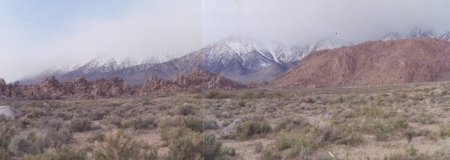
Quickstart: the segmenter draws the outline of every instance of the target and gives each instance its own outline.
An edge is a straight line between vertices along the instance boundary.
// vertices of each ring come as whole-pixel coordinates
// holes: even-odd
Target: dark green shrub
[[[25,159],[28,160],[84,160],[87,158],[86,153],[86,151],[82,150],[76,150],[76,149],[65,146],[61,147],[59,147],[54,150],[47,150],[45,153],[36,155],[27,156]]]
[[[227,153],[222,153],[221,147],[222,143],[216,138],[214,134],[207,134],[203,133],[203,123],[202,119],[192,116],[187,117],[175,117],[170,119],[168,118],[161,120],[159,125],[162,139],[166,141],[169,148],[169,155],[166,159],[174,160],[197,159],[205,159],[209,160],[220,159],[224,160],[231,156]]]
[[[60,112],[56,113],[56,116],[63,119],[64,120],[68,120],[72,119],[74,115],[72,114],[74,113],[69,112],[65,111],[67,112]]]
[[[390,139],[394,134],[395,133],[401,132],[409,128],[408,122],[407,122],[405,118],[401,117],[393,117],[386,120],[376,119],[368,119],[358,127],[358,130],[365,133],[375,135],[377,141],[386,141]]]
[[[156,127],[155,119],[152,117],[147,117],[143,118],[132,118],[122,121],[120,126],[123,128],[132,128],[137,130],[140,129],[150,129]]]
[[[289,154],[290,158],[298,157],[305,158],[305,157],[310,155],[316,151],[319,147],[321,143],[320,140],[321,139],[320,134],[317,129],[313,128],[309,127],[311,128],[308,128],[293,130],[289,132],[280,132],[276,139],[275,146],[277,150],[281,151],[286,149],[290,149]]]
[[[219,154],[222,144],[215,136],[216,135],[210,134],[204,134],[203,137],[203,149],[204,147],[203,153],[203,157],[208,160],[214,160]]]
[[[89,114],[89,118],[96,121],[98,120],[102,120],[105,116],[106,115],[109,113],[108,111],[103,109],[104,110],[100,109],[99,110],[95,110],[91,112],[93,113]]]
[[[261,142],[257,142],[256,144],[255,142],[255,147],[254,151],[257,153],[259,153],[263,151],[264,147],[262,143]]]
[[[236,155],[236,150],[234,148],[226,147],[221,147],[219,152],[218,155],[214,158],[217,160],[233,160],[237,159],[236,157],[237,153]]]
[[[277,138],[274,145],[277,151],[281,151],[288,150],[288,156],[291,158],[305,158],[307,159],[321,147],[334,144],[343,145],[358,145],[364,143],[363,137],[359,134],[352,128],[343,124],[342,126],[335,126],[320,128],[310,126],[296,129],[288,131],[284,130],[278,134]]]
[[[70,130],[74,132],[84,132],[92,129],[92,121],[88,119],[83,118],[79,118],[79,119],[72,120],[69,126]]]
[[[245,107],[246,106],[246,102],[244,101],[242,101],[237,104],[241,107]]]
[[[105,139],[105,134],[103,132],[99,131],[97,132],[95,132],[92,136],[87,139],[88,142],[93,143],[97,141],[99,142],[103,142]]]
[[[108,134],[107,134],[104,141],[95,145],[94,150],[92,154],[95,160],[104,160],[121,159],[142,160],[140,159],[147,160],[157,160],[157,148],[141,142],[134,140],[131,136],[127,135],[122,132],[113,132]]]
[[[224,99],[232,97],[232,95],[219,92],[220,91],[213,90],[211,90],[207,92],[205,96],[206,99]]]
[[[8,150],[4,148],[0,148],[0,160],[7,160],[11,159],[11,155],[9,151]]]
[[[419,154],[417,149],[412,146],[408,146],[410,147],[406,147],[404,153],[398,153],[394,154],[384,157],[384,160],[426,160],[435,159],[437,160],[441,158],[439,158],[431,157],[427,155],[423,154]]]
[[[277,137],[276,142],[275,140],[275,145],[276,149],[280,150],[278,151],[282,151],[284,150],[292,147],[291,139],[287,137]],[[282,133],[280,136],[283,135]]]
[[[10,141],[17,133],[17,129],[10,124],[6,123],[0,123],[0,148],[6,149],[7,148]]]
[[[261,158],[263,160],[281,160],[283,159],[282,155],[278,152],[274,150],[266,149],[268,150],[264,150]]]
[[[363,138],[359,133],[355,131],[355,129],[347,125],[339,125],[335,126],[332,126],[320,129],[321,139],[322,146],[323,145],[333,144],[344,145],[358,145],[364,143],[364,139]]]
[[[184,120],[185,126],[193,131],[198,132],[203,132],[203,120],[197,117],[191,116],[184,118]]]
[[[9,145],[8,146],[8,150],[14,154],[16,155],[31,154],[38,154],[42,153],[45,149],[51,146],[50,142],[46,137],[42,135],[38,135],[34,133],[22,133],[17,135],[12,138]]]
[[[259,136],[263,136],[270,132],[271,130],[270,124],[266,121],[247,121],[241,124],[236,127],[236,131],[234,137],[241,140],[245,140],[255,135]]]
[[[63,130],[54,131],[54,130],[49,132],[46,137],[51,145],[51,146],[58,147],[64,144],[66,144],[70,143],[73,137],[72,133],[69,130],[65,129],[61,129]]]
[[[303,99],[303,102],[310,104],[314,104],[316,101],[317,100],[311,97],[307,97]]]
[[[277,124],[276,129],[276,130],[280,131],[281,130],[290,130],[298,128],[307,127],[311,125],[309,123],[306,118],[300,117],[291,118],[293,117],[287,117],[289,118],[284,118]]]
[[[114,125],[115,126],[121,128],[122,126],[122,118],[118,116],[114,115],[108,115],[110,116],[106,116],[102,121],[106,124]]]
[[[188,115],[194,114],[194,107],[190,105],[183,105],[178,107],[177,106],[176,113],[179,115],[187,116]]]
[[[439,135],[443,138],[450,137],[450,124],[445,125],[441,126],[439,133]]]
[[[204,129],[210,129],[214,130],[219,128],[219,127],[216,121],[212,120],[205,120],[203,121],[204,127]]]
[[[202,154],[203,148],[201,140],[201,135],[197,133],[187,135],[180,137],[176,139],[171,143],[169,145],[169,158],[167,159],[176,160],[183,160],[198,159],[202,159]]]
[[[221,159],[226,159],[235,156],[235,151],[228,148],[224,149],[221,148],[222,144],[215,136],[214,134],[204,134],[192,132],[177,139],[169,144],[169,155],[168,159],[175,160],[198,159],[212,160]]]

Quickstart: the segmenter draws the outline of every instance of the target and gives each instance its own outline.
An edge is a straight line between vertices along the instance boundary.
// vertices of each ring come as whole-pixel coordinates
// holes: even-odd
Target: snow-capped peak
[[[287,47],[286,45],[276,42],[272,43],[267,43],[267,51],[274,57],[276,62],[281,63],[289,61],[292,61],[294,57],[295,59],[293,60],[295,60],[299,59],[294,56],[300,53],[303,53],[303,50],[298,47]]]
[[[391,32],[389,33],[384,36],[383,36],[381,40],[383,41],[387,41],[396,40],[401,38],[401,35],[399,33]]]
[[[171,60],[175,58],[173,55],[165,55],[163,56],[156,56],[144,59],[141,64],[154,64],[166,62]]]
[[[73,72],[71,71],[81,72],[87,74],[87,73],[102,72],[100,73],[116,70],[127,67],[124,63],[119,64],[116,59],[113,58],[107,59],[108,60],[96,58],[82,65],[76,65],[73,67],[66,67],[68,68],[64,71],[67,72]]]
[[[394,32],[390,32],[381,38],[382,41],[392,40],[405,39],[411,38],[426,37],[439,39],[447,41],[450,41],[450,32],[435,32],[431,30],[427,29],[423,29],[419,28],[416,27],[408,33],[406,34],[402,34]]]
[[[129,57],[125,58],[120,64],[120,67],[123,68],[125,68],[133,66],[138,65],[138,64],[137,60],[131,57]]]
[[[231,49],[236,53],[240,55],[251,52],[255,50],[257,50],[256,49],[255,45],[251,42],[245,39],[236,37],[231,37],[221,41],[224,43]]]
[[[435,38],[443,40],[450,41],[450,32],[440,32],[442,33],[438,33],[434,34],[433,38]]]
[[[82,68],[86,68],[87,69],[92,68],[96,68],[100,66],[100,62],[96,59],[94,59],[90,61],[82,66]]]
[[[410,38],[421,37],[433,37],[434,33],[435,34],[432,30],[428,29],[424,29],[416,27],[410,32],[410,33],[408,37]]]
[[[219,62],[223,64],[227,61],[233,59],[232,57],[239,57],[243,61],[243,65],[249,65],[249,63],[262,63],[260,64],[252,64],[252,66],[265,66],[269,65],[273,63],[284,64],[291,64],[299,60],[308,54],[315,51],[319,50],[336,48],[342,46],[337,40],[331,39],[325,39],[317,42],[311,45],[299,46],[290,46],[283,44],[279,42],[267,41],[259,41],[238,37],[228,37],[210,45],[206,46],[204,52],[209,61],[215,62]],[[254,57],[259,57],[259,61],[257,58]]]

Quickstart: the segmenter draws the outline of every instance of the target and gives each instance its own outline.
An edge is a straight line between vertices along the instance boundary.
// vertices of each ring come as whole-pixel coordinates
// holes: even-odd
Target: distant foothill
[[[4,80],[0,78],[0,96],[7,98],[43,99],[58,99],[67,98],[90,99],[129,96],[144,96],[151,95],[174,92],[185,92],[196,93],[212,89],[225,90],[232,90],[252,87],[252,85],[244,85],[228,79],[221,75],[198,69],[191,74],[184,76],[178,76],[173,80],[165,80],[158,77],[154,77],[150,79],[143,85],[129,85],[122,79],[116,77],[111,79],[107,79],[87,80],[83,77],[79,77],[72,80],[61,82],[54,77],[50,77],[37,84],[22,85],[18,82],[6,84]]]

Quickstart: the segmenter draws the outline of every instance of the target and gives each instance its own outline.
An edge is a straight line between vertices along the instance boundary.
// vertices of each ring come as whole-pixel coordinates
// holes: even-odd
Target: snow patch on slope
[[[435,32],[431,30],[428,29],[414,28],[411,32],[404,34],[393,32],[388,33],[381,38],[382,41],[396,40],[401,39],[406,39],[413,38],[426,37],[439,39],[447,41],[450,41],[450,32]]]

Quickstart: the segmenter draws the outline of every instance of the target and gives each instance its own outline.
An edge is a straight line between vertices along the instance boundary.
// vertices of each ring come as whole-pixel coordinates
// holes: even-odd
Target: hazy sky
[[[11,82],[30,74],[37,73],[49,68],[55,67],[68,66],[87,61],[97,57],[122,59],[129,56],[139,59],[146,57],[171,55],[176,56],[183,55],[200,48],[205,45],[229,36],[238,36],[249,37],[265,40],[278,41],[289,44],[304,45],[325,38],[335,38],[345,42],[351,42],[355,43],[380,37],[387,32],[406,32],[415,27],[444,31],[450,30],[450,1],[446,0],[263,0],[112,0],[106,1],[102,0],[0,0],[0,76]]]
[[[352,42],[357,42],[369,39],[378,38],[388,32],[409,32],[412,28],[417,27],[425,29],[433,29],[437,31],[447,31],[450,27],[450,1],[446,0],[208,0],[204,8],[204,23],[208,25],[204,26],[205,41],[209,42],[214,41],[228,35],[243,35],[250,37],[280,41],[297,44],[310,43],[325,38],[336,38],[340,40]]]
[[[201,48],[202,44],[202,8],[201,0],[132,0],[128,1],[120,0],[15,0],[0,0],[0,76],[10,82],[31,74],[39,73],[49,68],[61,67],[73,65],[91,60],[97,57],[104,59],[111,58],[123,59],[129,56],[139,59],[147,57],[166,55],[179,55]]]

